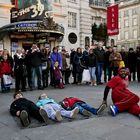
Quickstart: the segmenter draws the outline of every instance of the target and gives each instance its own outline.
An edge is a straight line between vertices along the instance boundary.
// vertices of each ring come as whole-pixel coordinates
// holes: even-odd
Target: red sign
[[[107,8],[107,33],[109,36],[114,35],[118,35],[119,34],[118,23],[118,13],[119,9],[118,11],[119,7],[118,4],[114,4],[116,5],[112,5],[108,7]]]

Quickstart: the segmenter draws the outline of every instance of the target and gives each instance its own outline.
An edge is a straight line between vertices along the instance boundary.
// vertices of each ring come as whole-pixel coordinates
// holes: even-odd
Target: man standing
[[[95,54],[97,58],[97,84],[102,84],[101,80],[104,63],[105,57],[105,50],[103,48],[103,42],[99,42],[98,46],[97,47],[94,52],[95,52]]]

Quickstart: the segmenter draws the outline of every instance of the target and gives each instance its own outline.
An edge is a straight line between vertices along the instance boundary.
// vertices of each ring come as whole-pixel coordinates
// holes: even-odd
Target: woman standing
[[[91,86],[97,86],[96,81],[96,77],[95,72],[97,63],[97,59],[95,54],[94,53],[93,49],[90,49],[89,51],[88,60],[87,58],[87,63],[90,74],[91,82]]]
[[[25,57],[22,52],[22,49],[21,48],[17,48],[16,53],[14,56],[14,60],[15,64],[14,66],[15,78],[15,89],[16,91],[23,90],[21,91],[26,91],[26,76],[27,72],[26,74],[27,70],[26,72],[25,61]]]
[[[82,80],[82,76],[83,68],[81,66],[82,58],[83,60],[82,49],[79,47],[78,46],[76,53],[75,53],[73,61],[76,67],[76,82],[79,86],[81,84]]]

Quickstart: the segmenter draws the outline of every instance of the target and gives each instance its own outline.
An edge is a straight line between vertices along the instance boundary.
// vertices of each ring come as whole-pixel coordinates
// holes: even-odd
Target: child
[[[53,69],[54,77],[54,81],[55,79],[54,84],[54,85],[56,88],[60,88],[60,89],[64,88],[63,80],[61,70],[60,72],[58,61],[56,61],[54,65],[54,71]]]
[[[80,114],[82,114],[82,115],[90,117],[92,114],[96,115],[100,115],[105,108],[106,108],[106,104],[102,104],[98,109],[96,109],[80,99],[75,97],[66,97],[68,98],[64,98],[63,101],[60,102],[61,106],[67,110],[70,110],[74,108],[74,107],[78,107],[79,109]]]
[[[48,98],[47,94],[44,93],[40,95],[39,98],[39,99],[36,104],[38,107],[42,107],[47,113],[49,118],[53,120],[55,120],[59,122],[62,121],[62,116],[69,118],[73,118],[72,119],[76,118],[79,111],[79,109],[77,107],[75,108],[71,111],[67,111],[64,109],[57,103],[52,99],[50,98]]]
[[[11,105],[10,107],[10,111],[11,115],[19,117],[21,122],[24,127],[28,126],[29,125],[31,121],[30,122],[30,117],[34,117],[36,119],[41,122],[45,122],[47,125],[48,121],[48,116],[45,110],[42,109],[37,106],[36,105],[36,104],[29,100],[23,97],[22,93],[19,91],[15,93],[14,96],[14,100]]]

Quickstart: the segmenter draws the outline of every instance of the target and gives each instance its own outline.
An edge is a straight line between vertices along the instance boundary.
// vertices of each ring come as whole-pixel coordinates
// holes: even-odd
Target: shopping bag
[[[82,75],[82,82],[90,82],[90,73],[88,69],[84,69]]]
[[[12,80],[11,76],[7,75],[4,74],[3,77],[3,81],[5,88],[7,86],[8,88],[11,84],[12,86]]]

